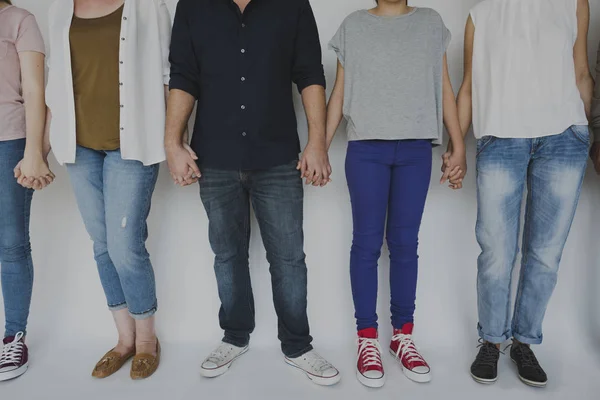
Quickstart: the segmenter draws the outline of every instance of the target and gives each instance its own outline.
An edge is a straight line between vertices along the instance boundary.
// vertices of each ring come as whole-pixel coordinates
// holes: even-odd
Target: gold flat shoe
[[[147,378],[151,376],[157,369],[160,363],[161,349],[159,342],[157,338],[157,352],[156,357],[150,354],[144,353],[138,354],[134,356],[132,364],[130,373],[131,379],[138,380]]]
[[[105,378],[113,374],[119,370],[127,361],[135,355],[134,351],[125,355],[122,355],[113,349],[105,354],[102,358],[96,365],[91,375],[96,378]]]

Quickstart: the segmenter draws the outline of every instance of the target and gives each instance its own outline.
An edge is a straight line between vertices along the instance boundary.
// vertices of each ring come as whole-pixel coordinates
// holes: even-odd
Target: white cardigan
[[[145,166],[159,163],[165,160],[164,144],[164,133],[166,108],[164,86],[169,84],[170,67],[168,58],[171,32],[171,20],[165,0],[125,0],[121,28],[121,37],[119,54],[120,106],[120,126],[121,154],[123,159],[141,161]],[[47,104],[52,114],[52,120],[50,128],[50,140],[55,157],[60,164],[75,162],[76,148],[76,122],[69,33],[74,11],[74,0],[57,0],[51,7],[49,13],[49,73],[46,94]]]

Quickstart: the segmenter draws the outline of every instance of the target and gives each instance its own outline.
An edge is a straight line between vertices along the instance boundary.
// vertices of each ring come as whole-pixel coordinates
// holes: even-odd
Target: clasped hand
[[[43,189],[49,185],[54,181],[55,176],[50,169],[46,158],[42,156],[30,156],[26,154],[22,160],[14,167],[14,177],[20,185],[26,188],[37,190]]]

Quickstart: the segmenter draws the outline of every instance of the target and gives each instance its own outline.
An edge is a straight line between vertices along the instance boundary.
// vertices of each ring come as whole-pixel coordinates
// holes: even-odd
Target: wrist
[[[26,145],[24,152],[24,157],[27,158],[44,158],[44,153],[42,149],[40,148],[33,148],[29,147]]]
[[[181,149],[182,147],[183,149],[183,141],[179,142],[175,141],[169,141],[164,143],[166,144],[164,145],[165,149],[167,152]]]

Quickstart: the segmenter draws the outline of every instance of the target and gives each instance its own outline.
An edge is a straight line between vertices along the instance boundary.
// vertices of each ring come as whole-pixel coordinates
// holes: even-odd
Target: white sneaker
[[[337,383],[341,380],[341,376],[339,372],[335,367],[313,350],[312,350],[296,358],[291,358],[285,357],[285,363],[301,370],[306,374],[308,378],[316,384],[326,386],[333,385]]]
[[[239,347],[226,343],[222,342],[204,361],[201,366],[201,375],[208,378],[218,377],[228,371],[234,361],[248,351],[249,346]]]

